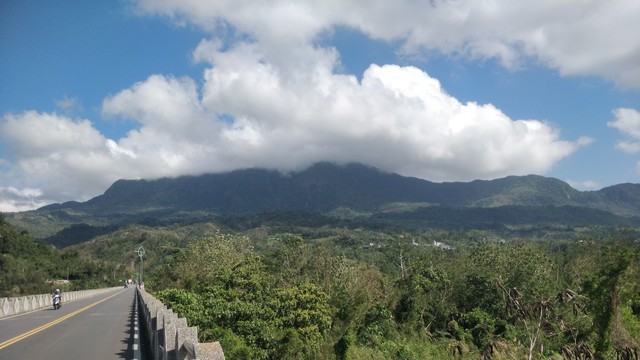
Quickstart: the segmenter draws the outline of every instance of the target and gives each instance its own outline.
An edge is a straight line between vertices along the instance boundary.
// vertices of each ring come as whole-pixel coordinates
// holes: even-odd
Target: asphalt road
[[[0,320],[0,359],[45,359],[49,360],[64,359],[132,359],[139,358],[139,345],[135,312],[135,288],[114,291],[84,299],[62,304],[62,309],[54,310],[52,306],[45,309]]]

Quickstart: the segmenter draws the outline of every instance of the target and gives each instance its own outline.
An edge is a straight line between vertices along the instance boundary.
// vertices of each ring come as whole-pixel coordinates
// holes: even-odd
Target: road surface
[[[0,359],[44,359],[48,360],[65,359],[140,359],[140,346],[138,336],[137,318],[135,310],[135,288],[131,288],[112,291],[84,299],[62,304],[62,309],[54,310],[52,306],[44,309],[0,320]]]

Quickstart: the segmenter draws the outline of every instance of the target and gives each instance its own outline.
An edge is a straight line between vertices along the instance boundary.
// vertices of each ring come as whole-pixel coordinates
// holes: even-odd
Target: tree
[[[199,283],[205,281],[213,276],[217,276],[222,272],[228,272],[253,253],[253,249],[248,239],[242,236],[222,233],[218,230],[213,236],[209,236],[198,239],[192,244],[181,254],[180,258],[176,263],[176,273],[182,281],[193,282]]]
[[[619,310],[619,290],[620,292],[619,282],[620,278],[630,265],[633,256],[630,249],[616,245],[605,246],[600,262],[602,265],[598,272],[585,282],[584,286],[586,292],[591,300],[588,307],[594,318],[593,329],[597,336],[595,344],[596,358],[605,358],[611,347],[612,335],[612,326]]]
[[[452,306],[450,299],[451,291],[452,293],[451,283],[446,273],[433,265],[422,262],[413,263],[411,270],[404,278],[398,281],[401,294],[395,310],[396,317],[399,321],[410,325],[416,328],[424,328],[429,329],[435,324],[438,329],[444,329]]]
[[[302,341],[307,347],[317,347],[322,335],[329,330],[332,321],[331,316],[332,313],[328,301],[328,297],[317,285],[307,282],[297,286],[277,289],[274,296],[269,305],[274,311],[280,322],[279,325],[285,329],[292,328],[299,334]]]
[[[535,349],[541,339],[544,335],[545,327],[553,317],[554,305],[553,300],[545,297],[541,297],[537,298],[526,296],[516,288],[507,288],[500,277],[497,281],[497,285],[502,292],[504,296],[508,312],[517,324],[522,324],[527,338],[528,348],[528,359],[533,360]]]

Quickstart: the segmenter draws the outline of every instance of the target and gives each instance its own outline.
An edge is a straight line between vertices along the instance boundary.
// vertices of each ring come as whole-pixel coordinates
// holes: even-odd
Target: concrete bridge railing
[[[0,298],[0,318],[3,318],[16,315],[27,312],[33,311],[52,306],[52,294],[40,294],[10,298]],[[109,288],[63,292],[62,295],[62,305],[67,302],[84,298],[121,288],[122,287],[115,287],[113,288]]]
[[[192,359],[207,360],[225,360],[224,354],[220,342],[202,343],[198,342],[197,328],[188,326],[185,318],[180,318],[169,309],[161,302],[143,289],[137,288],[137,300],[141,317],[140,321],[145,323],[145,329],[140,330],[141,335],[146,333],[151,355],[154,360]]]

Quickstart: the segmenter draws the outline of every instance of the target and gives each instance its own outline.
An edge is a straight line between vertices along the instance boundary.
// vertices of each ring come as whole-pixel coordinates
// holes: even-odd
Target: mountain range
[[[9,214],[8,220],[44,239],[70,226],[115,226],[119,224],[167,219],[219,216],[238,216],[274,212],[299,212],[328,215],[363,214],[377,221],[423,221],[428,225],[430,220],[473,221],[500,223],[504,222],[531,223],[549,222],[606,225],[640,225],[640,184],[619,184],[596,191],[578,191],[561,180],[535,175],[513,176],[492,180],[438,183],[386,172],[360,164],[339,165],[331,163],[318,163],[302,171],[289,173],[255,168],[222,173],[151,180],[118,180],[101,195],[84,202],[70,202],[49,205],[33,211]]]

